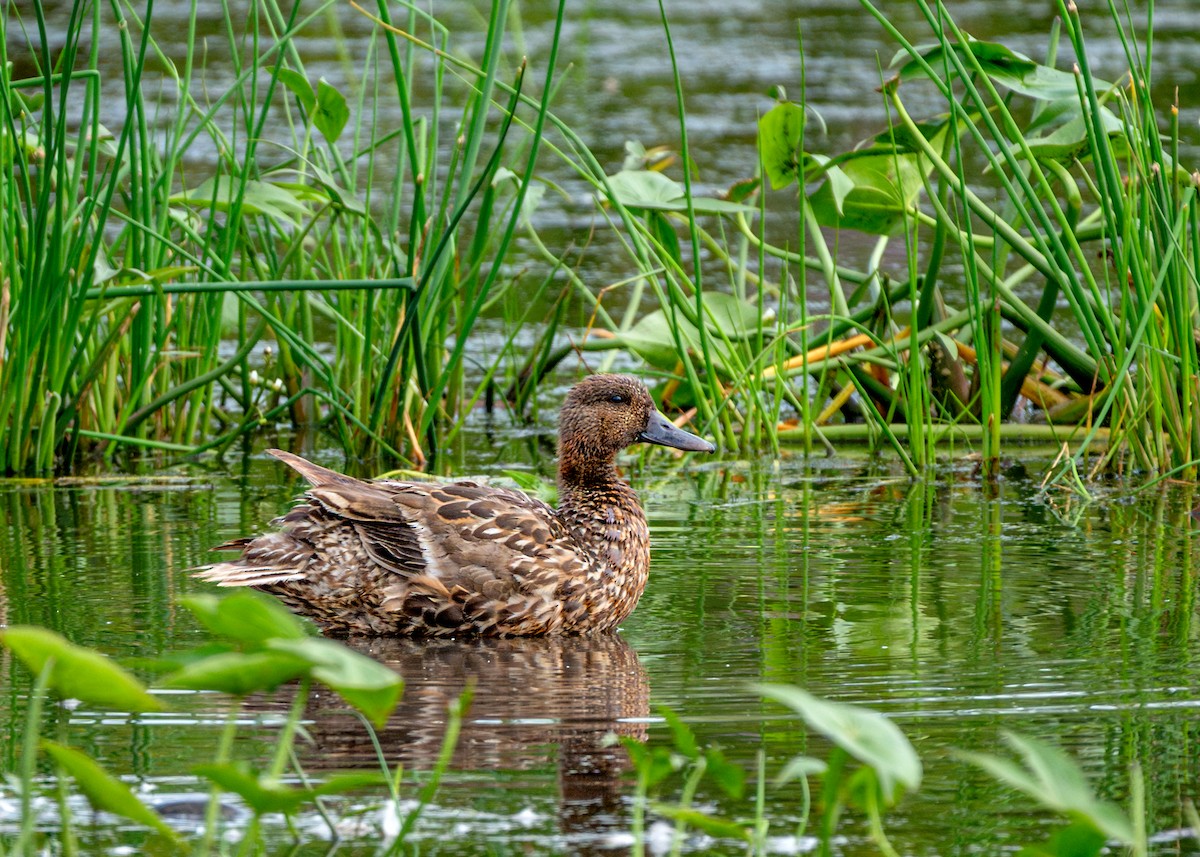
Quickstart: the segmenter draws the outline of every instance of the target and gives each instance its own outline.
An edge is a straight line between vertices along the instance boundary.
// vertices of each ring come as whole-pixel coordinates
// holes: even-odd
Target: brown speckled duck
[[[559,418],[558,510],[519,491],[464,482],[444,484],[391,481],[366,482],[337,473],[286,452],[271,450],[312,484],[301,503],[276,522],[280,531],[225,543],[216,550],[241,550],[239,558],[205,567],[197,576],[222,586],[250,586],[278,596],[292,611],[311,617],[329,635],[500,635],[585,634],[613,629],[631,613],[648,581],[649,531],[637,495],[615,472],[616,453],[638,441],[693,451],[713,452],[714,445],[673,425],[658,412],[643,383],[627,376],[597,375],[582,380],[568,394]]]

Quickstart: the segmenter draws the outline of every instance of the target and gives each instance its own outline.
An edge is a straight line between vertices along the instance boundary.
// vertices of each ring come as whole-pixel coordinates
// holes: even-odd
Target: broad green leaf
[[[706,767],[704,772],[717,783],[726,794],[735,799],[739,799],[743,796],[746,775],[745,770],[740,766],[729,762],[718,748],[710,747],[705,752]]]
[[[1135,841],[1133,825],[1117,805],[1096,798],[1076,761],[1060,749],[1044,741],[1006,731],[1003,738],[1021,757],[1024,768],[1007,759],[989,754],[959,751],[958,755],[988,772],[998,780],[1024,793],[1048,808],[1068,814],[1077,821],[1086,821],[1106,836],[1127,845]]]
[[[0,642],[14,653],[33,674],[39,675],[49,661],[53,661],[49,682],[50,688],[61,698],[74,698],[98,707],[131,712],[163,711],[166,706],[148,692],[142,683],[102,654],[74,644],[49,629],[31,626],[13,626],[0,633]]]
[[[239,795],[256,814],[276,812],[290,815],[319,796],[342,793],[353,790],[380,786],[387,781],[378,773],[351,773],[332,776],[318,787],[312,788],[291,787],[256,775],[244,761],[221,764],[206,764],[193,767],[193,772],[208,779],[222,789]]]
[[[975,57],[984,73],[995,82],[1013,91],[1038,100],[1049,101],[1067,98],[1078,99],[1078,90],[1074,74],[1043,65],[999,43],[970,38],[968,44],[971,54]],[[926,78],[926,73],[906,50],[899,50],[892,60],[892,67],[900,66],[899,75],[901,79]],[[929,44],[915,48],[940,78],[949,66],[943,56],[943,45]],[[951,48],[957,55],[964,58],[964,64],[970,73],[971,65],[961,45],[955,44]],[[1112,89],[1112,84],[1096,78],[1095,83],[1098,90]]]
[[[758,145],[764,171],[772,188],[779,190],[800,179],[800,149],[805,123],[804,108],[796,103],[784,101],[777,104],[758,119]]]
[[[180,602],[214,635],[261,647],[273,638],[302,639],[308,636],[299,620],[275,600],[251,591],[244,590],[222,597],[209,594],[198,594],[185,597]]]
[[[205,208],[211,205],[217,210],[228,212],[240,195],[242,202],[241,212],[243,216],[261,215],[298,225],[309,212],[302,202],[291,191],[270,182],[255,180],[242,181],[228,176],[218,176],[204,181],[195,188],[176,193],[169,197],[169,202]]]
[[[857,230],[868,234],[885,235],[894,233],[903,225],[905,213],[923,188],[921,163],[916,155],[888,153],[856,156],[829,170],[827,179],[809,198],[818,222],[823,226]]]
[[[880,713],[864,707],[824,700],[794,686],[777,684],[755,685],[760,694],[790,708],[802,717],[811,728],[825,736],[860,762],[874,769],[885,799],[895,800],[898,784],[915,791],[919,786],[922,776],[922,765],[910,742],[893,722]]]
[[[1018,852],[1018,857],[1094,857],[1110,851],[1106,843],[1106,837],[1089,824],[1077,822],[1055,832],[1045,845],[1027,847]]]
[[[753,838],[748,828],[740,823],[707,814],[697,809],[660,804],[653,804],[653,810],[657,813],[718,838],[735,839],[748,842]]]
[[[312,116],[317,100],[316,96],[311,85],[303,74],[296,70],[289,68],[279,68],[277,78],[299,101],[305,116]],[[265,70],[271,73],[275,73],[275,67],[267,66]]]
[[[99,764],[77,749],[44,739],[40,745],[74,780],[94,809],[115,814],[141,825],[155,830],[173,840],[178,840],[178,835],[164,822],[160,816],[142,802],[126,784],[107,773]]]
[[[627,736],[621,736],[620,741],[625,748],[640,778],[646,782],[647,788],[652,788],[678,769],[674,760],[677,756],[669,748],[658,746],[652,747]]]
[[[613,194],[622,205],[630,209],[678,212],[686,212],[688,208],[683,185],[654,170],[626,170],[608,177],[608,182]],[[722,214],[739,212],[748,213],[755,211],[754,207],[740,203],[709,197],[693,196],[692,205],[694,211],[707,214]]]
[[[190,664],[170,676],[162,683],[163,687],[216,691],[242,696],[255,692],[272,690],[283,684],[306,674],[312,666],[306,659],[278,651],[262,651],[249,653],[233,653],[217,654]]]
[[[781,786],[798,779],[813,775],[824,774],[828,769],[828,765],[822,760],[812,757],[798,755],[788,762],[775,778],[775,785]]]
[[[691,730],[679,717],[675,712],[665,706],[658,709],[671,731],[675,750],[689,759],[694,760],[700,755],[698,746]]]
[[[680,360],[671,330],[678,329],[684,348],[695,355],[700,349],[699,331],[686,317],[682,311],[677,311],[673,322],[665,310],[656,310],[640,319],[630,330],[621,335],[621,342],[653,366],[672,372]],[[727,339],[732,343],[741,342],[756,334],[762,322],[757,307],[728,294],[716,292],[703,292],[704,323],[709,333],[709,348],[716,368],[728,373],[737,370],[733,356],[726,352],[723,340]]]
[[[1085,160],[1090,157],[1089,130],[1076,99],[1067,109],[1058,114],[1058,118],[1066,118],[1052,130],[1043,134],[1030,134],[1026,138],[1029,147],[1036,157],[1053,159],[1068,162],[1076,158]],[[1119,118],[1106,108],[1101,108],[1100,116],[1101,124],[1118,158],[1128,154],[1128,140],[1125,127]]]
[[[331,85],[322,77],[318,82],[316,98],[316,107],[312,114],[313,123],[331,146],[340,138],[350,116],[345,96]]]
[[[272,640],[269,645],[271,650],[308,661],[312,666],[311,676],[336,692],[348,703],[360,711],[377,726],[382,726],[395,708],[403,688],[403,681],[397,673],[377,661],[356,652],[333,640],[314,638],[308,638],[301,640]]]

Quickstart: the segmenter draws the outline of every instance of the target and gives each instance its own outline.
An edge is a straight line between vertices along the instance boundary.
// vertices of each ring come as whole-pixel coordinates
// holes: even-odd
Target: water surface
[[[884,465],[859,460],[695,461],[684,466],[660,453],[628,470],[649,508],[655,557],[648,593],[618,636],[596,639],[437,642],[361,641],[354,645],[400,671],[407,683],[403,704],[379,737],[384,757],[419,779],[440,752],[447,702],[473,682],[474,698],[447,782],[415,835],[432,854],[477,854],[488,844],[502,853],[626,853],[632,776],[623,753],[606,734],[668,742],[658,706],[667,706],[751,773],[761,747],[771,773],[801,749],[822,757],[830,748],[748,687],[752,682],[792,682],[818,694],[887,712],[913,741],[926,767],[924,786],[888,816],[888,829],[902,854],[995,853],[1048,836],[1053,818],[951,756],[950,747],[997,751],[1003,729],[1052,739],[1077,756],[1100,794],[1126,803],[1131,764],[1141,763],[1155,831],[1182,827],[1181,804],[1200,780],[1194,742],[1200,698],[1200,644],[1197,640],[1192,486],[1167,485],[1131,500],[1102,495],[1094,502],[1038,493],[1036,481],[1013,474],[993,492],[976,483],[969,461],[916,484]],[[62,483],[6,482],[0,488],[7,524],[0,546],[5,621],[44,624],[117,657],[157,655],[201,643],[206,637],[175,601],[184,593],[211,590],[186,574],[221,539],[262,529],[301,487],[275,460],[260,454],[205,471],[178,465],[145,477]],[[216,695],[173,695],[173,713],[135,719],[82,709],[59,713],[73,741],[136,783],[186,830],[200,787],[189,768],[212,753],[228,701]],[[310,773],[372,767],[378,755],[359,722],[325,694],[309,706],[301,762]],[[3,665],[0,755],[9,771],[16,764],[28,676],[7,659]],[[237,754],[265,760],[287,699],[251,701]],[[800,801],[795,788],[766,790],[775,850],[787,852]],[[375,808],[341,831],[353,839],[340,853],[374,853],[356,837],[382,824]],[[839,853],[873,853],[860,818],[849,814]],[[94,854],[130,837],[102,821],[82,834]],[[690,851],[740,854],[735,843],[690,841]],[[751,811],[702,790],[703,805],[738,815]],[[317,843],[329,836],[317,818],[301,829]],[[498,472],[502,465],[478,462],[467,472]]]

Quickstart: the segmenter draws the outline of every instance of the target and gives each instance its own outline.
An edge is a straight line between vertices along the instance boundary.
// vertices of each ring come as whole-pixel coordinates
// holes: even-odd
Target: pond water
[[[916,484],[882,464],[850,459],[678,462],[660,453],[627,469],[650,512],[654,555],[650,588],[618,636],[595,639],[355,643],[361,650],[396,668],[407,681],[402,705],[379,736],[384,756],[420,780],[440,751],[448,702],[472,679],[476,691],[449,774],[413,839],[423,853],[628,854],[633,776],[621,748],[606,746],[607,733],[668,743],[659,707],[665,705],[752,775],[761,748],[771,776],[799,750],[825,757],[830,749],[781,708],[758,699],[750,682],[791,682],[831,699],[864,704],[888,714],[912,740],[925,766],[924,785],[886,816],[886,829],[903,855],[998,853],[1046,838],[1056,819],[951,755],[950,748],[999,751],[1004,729],[1054,740],[1078,758],[1098,793],[1127,805],[1131,764],[1142,765],[1152,830],[1164,833],[1157,853],[1180,853],[1181,806],[1199,783],[1200,641],[1196,630],[1195,487],[1170,484],[1130,499],[1101,494],[1093,501],[1039,492],[1036,479],[1014,466],[994,492],[979,486],[968,460]],[[303,486],[262,453],[206,470],[180,465],[140,476],[0,484],[6,526],[0,539],[4,623],[39,623],[117,657],[151,657],[203,643],[207,636],[175,601],[183,594],[212,590],[188,575],[222,539],[261,530]],[[82,709],[51,713],[73,742],[131,780],[182,829],[192,830],[203,791],[190,766],[212,756],[229,701],[216,695],[171,695],[172,714],[135,719]],[[308,707],[300,760],[310,774],[375,766],[376,754],[361,724],[333,699],[318,694]],[[19,756],[28,675],[6,656],[0,677],[0,757],[11,771]],[[268,758],[286,698],[251,701],[235,753],[260,762]],[[801,810],[798,789],[767,787],[766,804],[775,854],[809,846],[790,837]],[[338,804],[340,814],[370,808],[356,824],[343,819],[341,854],[375,854],[381,817],[369,798]],[[110,853],[141,838],[81,810],[78,820],[85,853]],[[526,437],[463,461],[463,473],[496,473],[529,456]],[[838,854],[876,853],[861,817],[852,812],[842,822]],[[286,830],[273,830],[281,853],[324,853],[329,835],[319,818],[301,824],[302,850],[288,852]],[[702,806],[746,816],[753,807],[701,789]],[[693,853],[743,853],[743,845],[692,838],[684,848]],[[0,831],[13,831],[15,802],[9,790],[0,799]],[[473,433],[467,448],[488,449],[484,433]],[[651,838],[661,844],[665,829],[651,818]],[[532,466],[550,476],[551,460],[543,455]],[[40,822],[53,830],[55,817],[48,807]]]
[[[380,737],[386,759],[420,775],[432,766],[445,728],[445,703],[473,679],[476,691],[451,772],[414,836],[422,854],[627,854],[633,777],[620,749],[602,746],[607,733],[667,741],[658,706],[667,706],[749,772],[763,749],[771,775],[798,750],[825,757],[829,746],[749,689],[750,682],[791,682],[820,695],[883,710],[912,738],[925,765],[925,783],[885,818],[900,854],[1000,854],[1048,836],[1051,817],[950,754],[949,748],[999,751],[1004,729],[1054,739],[1079,759],[1099,794],[1127,804],[1131,764],[1141,764],[1158,853],[1196,852],[1170,832],[1186,825],[1181,808],[1200,783],[1200,639],[1196,629],[1195,486],[1167,484],[1128,500],[1106,495],[1094,502],[1037,491],[1045,461],[1012,468],[994,492],[980,488],[969,460],[916,484],[885,464],[854,459],[694,460],[681,467],[661,453],[629,473],[647,504],[654,546],[653,574],[644,600],[617,637],[592,640],[362,644],[364,651],[397,668],[407,681],[406,698]],[[284,467],[260,453],[209,465],[134,466],[134,475],[0,483],[0,624],[41,624],[117,657],[150,657],[204,643],[207,638],[176,599],[212,588],[188,576],[219,541],[261,530],[301,488]],[[875,56],[887,62],[895,48],[852,0],[697,0],[667,5],[687,96],[691,141],[705,187],[722,188],[754,170],[754,121],[777,83],[798,94],[797,18],[802,21],[810,101],[830,125],[829,149],[844,148],[885,127]],[[569,21],[564,62],[574,63],[555,108],[615,171],[627,140],[675,146],[678,132],[671,78],[656,3],[593,4]],[[228,701],[212,696],[171,696],[175,714],[129,720],[91,711],[53,712],[71,740],[132,781],[182,829],[192,829],[199,786],[190,766],[212,756]],[[1196,161],[1198,41],[1193,0],[1156,2],[1155,65],[1161,105],[1180,87],[1186,162]],[[964,27],[1041,59],[1054,3],[1043,0],[971,1],[952,4]],[[359,723],[320,695],[309,708],[302,763],[311,772],[372,766],[376,755]],[[497,473],[515,466],[553,472],[545,437],[475,427],[465,438],[456,473]],[[0,761],[11,772],[19,757],[28,676],[5,655],[0,665]],[[583,239],[598,217],[591,196],[568,176],[552,176],[574,202],[538,213],[565,243]],[[259,761],[269,755],[281,699],[253,702],[236,752]],[[788,838],[799,816],[798,791],[767,787],[765,804],[776,854],[808,846]],[[81,842],[86,853],[126,853],[141,846],[139,834],[79,812]],[[1103,13],[1091,9],[1086,20],[1097,74],[1118,77],[1122,52]],[[580,263],[581,276],[599,286],[631,273],[601,236]],[[338,80],[345,68],[319,24],[300,44],[311,71]],[[446,4],[445,15],[465,52],[477,45],[485,4]],[[226,67],[218,6],[200,21],[214,92]],[[541,58],[548,30],[544,10],[526,4],[515,50]],[[326,854],[329,836],[316,818],[304,820],[301,847],[289,851],[287,831],[274,829],[279,854]],[[848,814],[838,853],[877,854],[860,816]],[[186,3],[155,3],[161,39],[185,33]],[[343,6],[347,56],[359,56],[370,24]],[[377,834],[348,830],[339,854],[374,854]],[[884,4],[903,30],[920,34],[912,3]],[[743,853],[734,842],[688,841],[691,853]],[[11,789],[0,793],[0,833],[15,825]],[[702,790],[701,803],[734,815],[751,811]],[[213,157],[200,146],[188,155],[202,166]],[[124,105],[117,85],[105,109]],[[52,23],[65,4],[46,3]]]

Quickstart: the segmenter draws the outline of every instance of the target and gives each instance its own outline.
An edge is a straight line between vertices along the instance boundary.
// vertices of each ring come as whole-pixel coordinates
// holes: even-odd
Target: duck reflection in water
[[[559,833],[568,840],[570,853],[615,855],[609,836],[629,828],[622,802],[622,778],[629,764],[624,748],[606,739],[612,734],[645,740],[649,705],[649,684],[635,651],[616,633],[588,637],[429,639],[349,637],[346,644],[396,670],[406,680],[402,701],[378,737],[388,765],[402,764],[405,770],[430,770],[436,762],[445,738],[448,705],[473,683],[473,695],[453,757],[450,782],[442,784],[443,794],[453,787],[453,775],[474,772],[515,772],[540,770],[557,757]],[[360,722],[332,695],[314,696],[313,744],[301,762],[307,768],[337,769],[377,767],[376,752]]]

